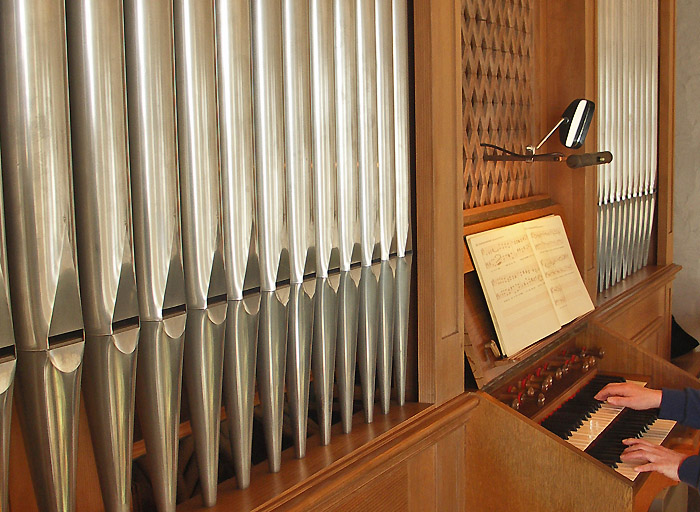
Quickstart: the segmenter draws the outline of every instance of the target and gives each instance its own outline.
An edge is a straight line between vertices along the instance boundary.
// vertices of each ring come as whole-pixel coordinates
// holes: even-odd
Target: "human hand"
[[[622,461],[632,463],[638,462],[641,464],[634,468],[637,472],[642,472],[655,471],[675,481],[679,481],[678,471],[681,464],[689,456],[658,445],[653,444],[641,439],[627,439],[622,442],[628,446],[622,453],[620,457]]]
[[[594,398],[601,401],[606,401],[612,405],[628,407],[638,410],[642,410],[659,407],[661,402],[662,395],[662,391],[648,388],[636,384],[624,382],[625,383],[614,383],[606,385],[603,389],[596,394]]]

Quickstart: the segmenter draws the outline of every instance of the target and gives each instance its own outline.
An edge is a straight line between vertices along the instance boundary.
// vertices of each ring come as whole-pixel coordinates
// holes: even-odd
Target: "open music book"
[[[558,330],[565,324],[594,309],[593,304],[576,266],[561,218],[557,216],[548,216],[466,236],[466,241],[486,299],[503,355],[510,356]]]

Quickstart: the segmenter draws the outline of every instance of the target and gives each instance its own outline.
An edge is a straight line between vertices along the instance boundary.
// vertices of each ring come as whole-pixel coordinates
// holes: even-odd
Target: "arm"
[[[685,425],[695,428],[700,428],[700,390],[689,388],[678,390],[665,388],[663,391],[663,398],[660,405],[660,417],[675,420]]]

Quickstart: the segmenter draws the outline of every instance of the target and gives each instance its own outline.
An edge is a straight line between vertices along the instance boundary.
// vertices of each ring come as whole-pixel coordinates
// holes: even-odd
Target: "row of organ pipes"
[[[223,393],[238,487],[250,485],[253,409],[256,389],[262,410],[269,471],[280,471],[285,388],[297,457],[305,456],[310,384],[315,386],[321,444],[329,443],[335,383],[344,433],[351,431],[356,365],[360,376],[365,421],[372,422],[376,386],[381,412],[389,411],[393,383],[399,405],[405,401],[407,322],[411,258],[410,236],[407,17],[406,0],[7,0],[0,3],[0,143],[6,239],[0,249],[0,507],[8,511],[9,436],[13,383],[37,502],[41,511],[74,510],[79,406],[82,387],[105,509],[130,510],[134,407],[138,412],[156,505],[161,512],[175,509],[179,414],[184,373],[204,505],[216,502],[220,415]]]

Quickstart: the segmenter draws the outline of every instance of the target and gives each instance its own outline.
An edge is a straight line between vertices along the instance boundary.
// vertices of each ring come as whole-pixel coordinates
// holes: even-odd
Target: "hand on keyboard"
[[[621,455],[621,460],[626,463],[635,463],[639,464],[634,469],[639,472],[655,471],[660,473],[675,481],[679,481],[678,471],[681,463],[689,456],[641,439],[627,439],[622,442],[628,446]]]
[[[661,390],[650,389],[630,382],[624,382],[622,383],[612,383],[607,385],[595,395],[595,399],[602,401],[606,401],[613,405],[627,407],[638,410],[642,410],[660,407],[662,394]]]

